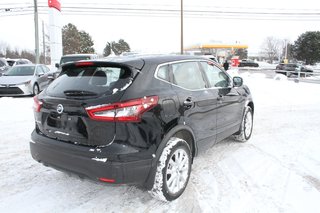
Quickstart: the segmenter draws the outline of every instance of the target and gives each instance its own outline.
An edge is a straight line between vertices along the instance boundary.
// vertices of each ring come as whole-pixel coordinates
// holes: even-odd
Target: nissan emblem
[[[64,112],[63,111],[64,109],[62,104],[58,104],[57,107],[56,111],[60,114]]]

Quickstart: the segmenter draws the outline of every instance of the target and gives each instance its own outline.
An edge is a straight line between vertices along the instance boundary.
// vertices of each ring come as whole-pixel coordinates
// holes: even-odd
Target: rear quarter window
[[[162,65],[164,66],[160,66],[158,69],[157,73],[157,77],[163,80],[169,81],[169,66],[167,65]]]

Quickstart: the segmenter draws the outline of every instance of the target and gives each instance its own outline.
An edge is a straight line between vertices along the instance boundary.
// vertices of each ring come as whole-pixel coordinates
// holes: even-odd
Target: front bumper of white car
[[[25,82],[27,83],[17,84],[0,84],[0,96],[17,96],[32,95],[33,93],[33,89],[30,82]]]

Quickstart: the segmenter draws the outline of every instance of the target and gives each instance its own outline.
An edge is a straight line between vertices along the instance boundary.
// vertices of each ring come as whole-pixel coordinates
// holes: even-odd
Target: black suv
[[[34,98],[35,128],[31,136],[30,146],[32,157],[45,165],[93,179],[109,183],[120,184],[124,183],[142,185],[147,188],[152,195],[163,200],[174,200],[182,194],[187,185],[190,175],[192,160],[201,150],[205,150],[217,142],[232,135],[240,141],[247,141],[252,134],[254,105],[248,87],[243,85],[242,78],[238,77],[231,78],[221,67],[211,60],[200,57],[190,56],[170,56],[120,57],[116,59],[84,61],[62,65],[62,71],[57,79],[50,84],[48,88]]]
[[[281,74],[283,74],[289,77],[292,75],[298,75],[300,72],[300,76],[304,77],[307,76],[308,73],[312,73],[314,71],[300,64],[294,63],[289,63],[287,64],[283,64],[283,66],[281,70],[278,70],[278,69],[274,72]]]
[[[244,60],[246,59],[242,60],[239,64],[238,67],[259,67],[259,64],[251,60]]]

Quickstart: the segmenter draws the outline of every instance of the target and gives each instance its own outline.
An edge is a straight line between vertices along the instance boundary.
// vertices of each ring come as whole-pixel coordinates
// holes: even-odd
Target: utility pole
[[[39,62],[39,40],[38,23],[38,15],[37,0],[34,0],[34,14],[35,30],[35,61],[37,65]]]
[[[181,20],[181,42],[180,53],[182,56],[184,52],[183,49],[183,45],[184,47],[183,42],[183,0],[181,0],[181,18],[180,16]]]
[[[288,47],[287,49],[288,45],[287,40],[285,40],[285,59],[287,59],[287,57]]]
[[[45,38],[45,33],[44,26],[44,22],[42,19],[42,29],[43,43],[43,55],[44,59],[43,63],[46,64],[46,53]]]
[[[284,63],[288,63],[288,58],[287,60],[288,54],[288,41],[289,40],[285,39],[285,56]]]

